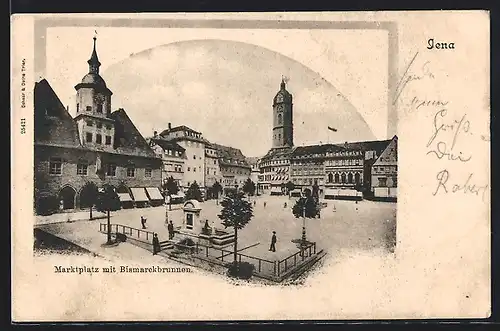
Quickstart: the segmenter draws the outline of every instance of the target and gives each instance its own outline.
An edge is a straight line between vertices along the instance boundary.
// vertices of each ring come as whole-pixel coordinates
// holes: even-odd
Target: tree
[[[179,188],[177,184],[177,183],[172,176],[167,179],[167,180],[162,186],[163,189],[169,197],[169,210],[171,210],[171,196],[176,194],[179,192]]]
[[[221,194],[223,192],[223,188],[221,184],[217,181],[215,181],[215,182],[212,186],[212,190],[216,197],[216,200],[218,200],[219,194]]]
[[[107,213],[107,244],[111,244],[112,241],[111,238],[110,211],[120,210],[121,208],[120,200],[118,195],[115,191],[113,187],[109,186],[104,186],[104,188],[100,190],[97,195],[96,204],[96,210]]]
[[[248,177],[244,184],[242,189],[244,193],[245,193],[250,196],[253,196],[255,193],[256,187],[254,182],[249,178]]]
[[[237,249],[238,231],[244,228],[249,222],[253,216],[253,211],[252,204],[245,198],[245,194],[241,192],[236,192],[225,197],[221,203],[222,207],[221,212],[218,216],[222,221],[222,225],[226,228],[230,227],[234,228],[235,237],[234,248],[234,265],[238,264],[237,263]]]
[[[285,185],[286,189],[287,189],[287,193],[289,196],[290,198],[290,193],[295,189],[295,185],[292,181],[288,181]]]
[[[80,193],[80,208],[90,207],[89,208],[89,218],[91,221],[93,217],[92,213],[93,211],[93,207],[96,202],[97,197],[98,189],[95,183],[91,182],[87,182],[83,187]]]
[[[192,199],[201,202],[203,201],[203,197],[200,189],[199,186],[195,180],[190,186],[187,191],[185,197],[186,200],[190,200]]]
[[[314,184],[312,187],[312,196],[316,201],[317,203],[319,200],[319,187],[316,180],[315,179]]]
[[[298,199],[292,209],[293,215],[297,218],[303,218],[302,243],[305,243],[306,241],[305,218],[315,218],[319,213],[319,205],[316,199],[314,198],[310,189],[305,189],[302,197]]]

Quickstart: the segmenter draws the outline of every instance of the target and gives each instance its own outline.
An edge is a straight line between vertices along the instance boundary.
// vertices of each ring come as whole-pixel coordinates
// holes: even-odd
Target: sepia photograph
[[[171,320],[358,318],[445,316],[456,309],[421,310],[412,306],[410,298],[399,314],[389,308],[391,301],[401,299],[411,277],[422,286],[429,283],[416,278],[430,273],[411,272],[439,242],[424,233],[446,233],[439,221],[451,216],[437,205],[462,205],[451,201],[452,195],[475,200],[469,204],[469,212],[479,212],[476,242],[483,242],[490,222],[484,213],[489,192],[489,177],[483,177],[485,161],[489,156],[489,142],[478,124],[490,113],[486,104],[483,114],[452,115],[461,96],[431,86],[447,86],[437,56],[461,51],[458,40],[419,39],[415,46],[402,49],[402,39],[413,41],[408,35],[409,24],[423,17],[430,23],[441,16],[415,12],[413,17],[402,15],[331,14],[335,19],[303,13],[284,19],[280,14],[180,15],[176,18],[145,14],[127,18],[114,18],[109,15],[18,15],[18,30],[32,38],[30,58],[18,47],[16,71],[21,73],[21,108],[27,115],[19,115],[22,133],[13,152],[32,161],[15,184],[24,197],[17,210],[30,219],[22,219],[23,234],[31,230],[33,241],[13,239],[31,265],[36,265],[36,276],[47,284],[35,297],[71,294],[63,304],[22,315],[39,320]],[[110,300],[120,303],[105,314],[97,306]],[[147,314],[135,310],[139,305],[155,305]],[[487,84],[488,76],[483,70],[478,90]],[[476,167],[476,174],[456,169],[462,166]],[[483,245],[476,251],[486,255],[490,248]],[[363,311],[355,304],[366,295]],[[440,253],[453,254],[453,243]],[[479,21],[483,16],[470,13],[470,19]],[[344,290],[337,303],[328,303]],[[456,225],[457,238],[465,235]],[[243,309],[245,300],[253,307],[248,310]],[[475,261],[488,268],[486,259]],[[205,308],[185,311],[193,305]],[[429,240],[416,245],[410,240]],[[14,162],[11,169],[21,172]]]

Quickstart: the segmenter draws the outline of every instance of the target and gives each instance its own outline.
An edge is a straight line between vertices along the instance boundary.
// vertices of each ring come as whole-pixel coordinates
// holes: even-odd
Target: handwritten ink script
[[[450,193],[454,194],[455,193],[471,194],[469,195],[481,196],[482,201],[485,201],[485,196],[488,191],[489,185],[478,185],[473,183],[473,179],[474,173],[470,173],[465,181],[458,181],[452,184],[448,182],[451,176],[449,170],[444,169],[439,171],[436,177],[437,181],[437,185],[435,191],[432,193],[435,197],[438,193],[442,193],[446,194]]]
[[[408,112],[412,112],[423,107],[442,107],[448,105],[449,101],[440,99],[430,99],[423,96],[411,95],[407,98],[403,98],[403,92],[411,85],[417,82],[425,83],[430,80],[435,80],[436,77],[432,70],[431,63],[430,61],[425,61],[422,65],[418,65],[416,60],[419,54],[417,51],[406,68],[403,75],[396,86],[395,96],[393,100],[393,105],[400,101],[402,105],[406,106]]]
[[[398,103],[408,113],[418,110],[431,110],[433,114],[431,122],[431,134],[426,142],[426,156],[438,161],[438,164],[449,163],[448,167],[440,166],[438,172],[433,174],[436,185],[430,188],[433,196],[444,194],[455,194],[460,193],[473,196],[477,196],[484,200],[490,184],[480,183],[479,178],[471,171],[466,171],[468,177],[456,174],[456,166],[473,167],[468,164],[473,158],[473,151],[468,143],[473,136],[471,121],[467,113],[460,112],[454,109],[450,101],[439,97],[439,84],[443,84],[443,78],[435,74],[432,63],[422,58],[417,51],[407,65],[403,75],[396,86],[395,96],[393,100],[394,104]],[[437,97],[429,97],[429,93],[434,93]],[[454,164],[453,169],[450,164]]]
[[[426,146],[426,147],[431,149],[427,153],[427,155],[433,155],[440,159],[446,158],[451,161],[469,162],[473,156],[469,153],[465,153],[461,151],[456,152],[455,149],[457,145],[458,138],[461,136],[469,136],[472,134],[470,130],[471,123],[467,118],[467,114],[465,114],[458,120],[449,118],[447,109],[442,109],[435,113],[433,121],[433,132]],[[443,133],[447,132],[451,132],[451,143],[447,142],[443,137]]]

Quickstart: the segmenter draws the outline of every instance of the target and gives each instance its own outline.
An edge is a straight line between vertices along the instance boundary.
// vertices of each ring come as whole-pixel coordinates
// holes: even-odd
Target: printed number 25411
[[[26,121],[23,117],[21,120],[21,122],[20,133],[23,134],[27,133],[26,132]]]

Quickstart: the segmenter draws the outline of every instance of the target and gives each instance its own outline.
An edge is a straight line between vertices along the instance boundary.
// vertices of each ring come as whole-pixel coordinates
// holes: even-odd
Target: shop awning
[[[146,190],[150,200],[163,200],[164,198],[157,187],[147,187]]]
[[[122,202],[128,202],[133,201],[129,193],[118,193],[118,195],[121,203]]]
[[[325,189],[325,191],[324,195],[327,196],[338,196],[339,194],[339,190],[329,189]]]
[[[130,189],[131,191],[135,202],[138,202],[149,201],[144,188],[140,187],[141,188],[137,187],[136,188],[132,188]]]

